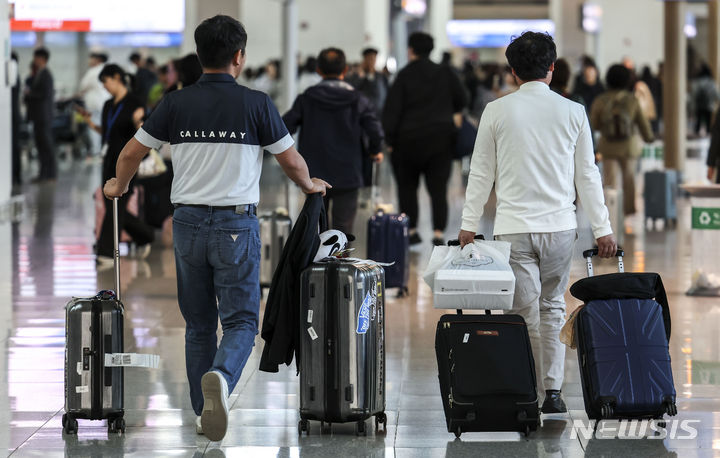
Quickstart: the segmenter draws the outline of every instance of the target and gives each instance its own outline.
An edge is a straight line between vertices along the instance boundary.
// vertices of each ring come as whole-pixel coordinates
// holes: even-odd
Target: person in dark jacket
[[[460,80],[451,67],[438,65],[428,58],[435,44],[431,35],[417,31],[411,35],[408,42],[410,63],[399,72],[388,94],[382,120],[388,146],[392,154],[391,160],[398,187],[400,210],[408,215],[410,228],[410,244],[420,243],[421,239],[417,232],[418,214],[417,190],[420,176],[424,175],[427,188],[431,198],[434,234],[433,243],[437,245],[442,244],[448,215],[447,186],[451,170],[456,130],[460,123],[460,113],[467,104],[467,96]]]
[[[363,157],[370,154],[377,162],[382,160],[381,146],[383,138],[382,128],[368,99],[344,80],[347,69],[345,54],[341,49],[327,48],[320,52],[318,59],[318,72],[324,80],[309,88],[296,99],[291,109],[282,117],[291,135],[300,128],[299,151],[307,163],[311,175],[335,184],[325,195],[325,204],[329,214],[332,206],[332,228],[351,234],[357,209],[358,189],[363,186]],[[363,149],[363,136],[368,138],[368,150]]]
[[[18,57],[14,50],[11,54],[11,64],[15,67],[16,76],[15,81],[12,81],[11,96],[12,149],[12,186],[15,187],[22,185],[21,161],[20,128],[22,117],[20,107],[20,97],[21,83],[18,70]]]
[[[33,124],[34,137],[40,163],[40,171],[38,176],[34,181],[38,182],[55,180],[57,176],[57,166],[52,135],[52,126],[54,95],[54,86],[53,77],[47,66],[50,54],[46,48],[39,48],[34,51],[32,65],[34,76],[25,96],[25,101],[27,105],[27,117]]]
[[[361,65],[362,72],[353,78],[349,82],[372,103],[379,119],[382,115],[382,112],[387,95],[389,84],[387,77],[381,72],[376,71],[376,66],[378,50],[374,48],[365,48],[362,53],[363,59]]]
[[[284,247],[268,294],[262,325],[261,336],[265,343],[262,354],[259,369],[265,372],[278,372],[278,366],[282,364],[290,365],[295,355],[298,359],[296,367],[300,367],[299,359],[301,355],[296,354],[299,348],[300,310],[300,273],[311,264],[320,244],[319,232],[327,231],[327,220],[322,197],[319,193],[309,194]]]
[[[707,177],[711,182],[720,184],[720,173],[718,173],[718,169],[720,166],[720,116],[717,110],[714,115],[714,121],[710,130],[711,140],[708,152],[706,164],[708,168]]]
[[[581,59],[581,64],[582,70],[576,77],[573,92],[573,96],[578,96],[582,98],[585,107],[588,114],[591,106],[596,97],[605,92],[605,88],[599,78],[599,71],[593,58],[584,54]]]

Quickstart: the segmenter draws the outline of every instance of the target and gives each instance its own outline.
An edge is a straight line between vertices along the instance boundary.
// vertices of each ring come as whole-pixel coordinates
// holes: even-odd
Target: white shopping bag
[[[443,246],[435,247],[423,278],[433,290],[435,308],[508,310],[512,308],[515,285],[515,278],[509,263],[510,251],[510,243],[497,241],[477,241],[462,248],[458,246]]]

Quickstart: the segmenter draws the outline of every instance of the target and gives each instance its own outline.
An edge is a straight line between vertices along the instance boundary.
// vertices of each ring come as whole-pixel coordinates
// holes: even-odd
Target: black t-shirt
[[[103,181],[106,181],[116,175],[115,171],[116,163],[120,153],[129,140],[134,136],[137,130],[133,120],[133,113],[139,108],[143,107],[142,103],[134,96],[129,93],[116,104],[113,99],[108,100],[103,106],[102,115],[102,133],[103,145],[107,144],[107,149],[103,164]]]

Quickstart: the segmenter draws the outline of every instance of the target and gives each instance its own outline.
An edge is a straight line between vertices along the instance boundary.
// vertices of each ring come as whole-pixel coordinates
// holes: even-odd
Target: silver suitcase
[[[120,300],[119,281],[119,259],[117,213],[118,202],[115,198],[113,208],[115,254],[115,292],[106,290],[90,298],[73,298],[66,307],[65,389],[65,413],[62,418],[63,431],[68,434],[76,434],[78,430],[78,419],[107,420],[109,432],[125,432],[124,410],[123,367],[105,367],[105,353],[123,353],[123,338],[124,308]]]
[[[301,329],[299,358],[300,378],[300,411],[299,434],[309,433],[309,419],[331,424],[335,422],[356,422],[356,433],[366,435],[365,420],[375,415],[376,431],[380,424],[386,425],[385,404],[384,294],[384,272],[381,266],[338,260],[334,260],[313,265],[301,273]]]
[[[288,212],[277,210],[271,213],[267,213],[260,215],[259,220],[261,245],[260,280],[261,287],[269,287],[272,282],[272,278],[279,262],[285,243],[289,236],[291,228],[292,222],[287,213]]]

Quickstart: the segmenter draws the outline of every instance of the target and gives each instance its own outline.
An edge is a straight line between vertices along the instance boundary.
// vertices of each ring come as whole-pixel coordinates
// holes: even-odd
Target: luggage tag
[[[160,355],[129,353],[105,353],[105,367],[139,367],[152,368],[154,369],[159,367]]]

